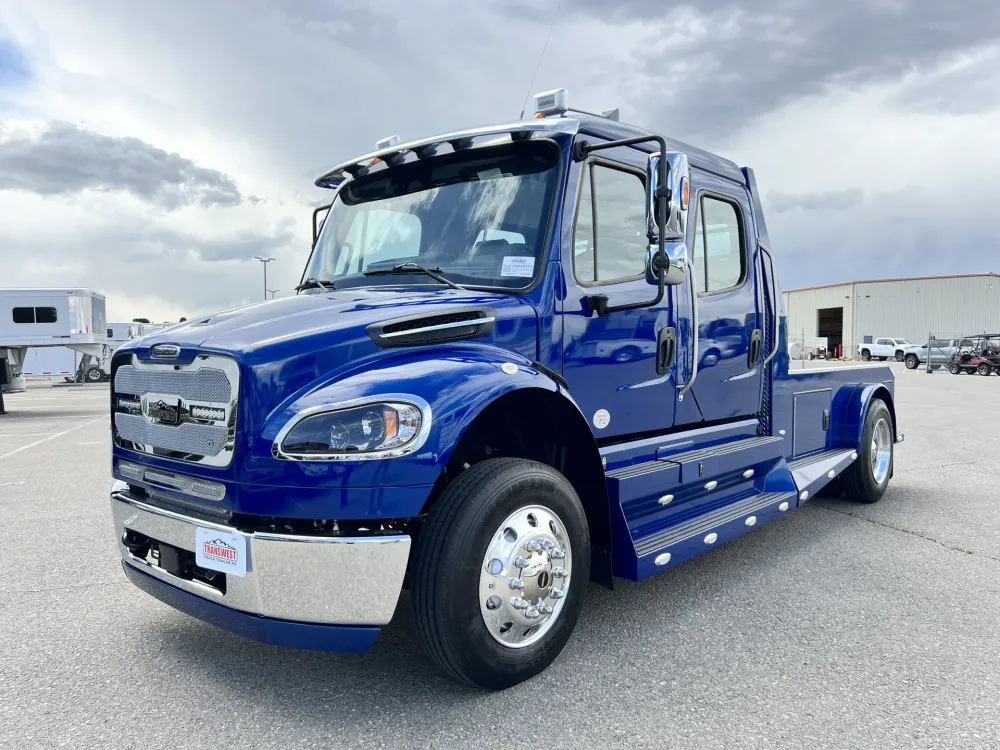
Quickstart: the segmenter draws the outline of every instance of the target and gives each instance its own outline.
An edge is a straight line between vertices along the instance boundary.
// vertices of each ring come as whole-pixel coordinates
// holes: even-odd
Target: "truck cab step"
[[[854,462],[859,455],[854,448],[829,450],[799,458],[789,462],[788,467],[798,492],[798,506],[810,499],[821,489]]]
[[[770,492],[750,496],[696,517],[685,523],[667,528],[656,534],[636,540],[634,544],[636,559],[635,580],[641,580],[660,571],[677,565],[699,554],[709,548],[736,538],[755,526],[775,519],[795,507],[795,492]]]

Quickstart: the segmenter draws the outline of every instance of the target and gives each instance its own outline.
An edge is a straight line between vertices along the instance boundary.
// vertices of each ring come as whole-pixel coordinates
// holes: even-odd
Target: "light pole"
[[[266,291],[270,293],[271,295],[271,299],[274,299],[277,292],[281,290],[277,289],[267,289]]]
[[[267,294],[268,290],[267,285],[267,264],[270,262],[276,260],[273,258],[266,258],[259,256],[254,256],[257,260],[261,261],[264,265],[264,289],[265,293],[264,298],[266,302],[267,298]]]

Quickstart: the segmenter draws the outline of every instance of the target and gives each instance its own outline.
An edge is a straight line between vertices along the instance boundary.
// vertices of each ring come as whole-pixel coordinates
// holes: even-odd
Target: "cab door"
[[[744,185],[697,169],[692,171],[695,200],[689,232],[697,293],[699,338],[697,351],[698,363],[696,380],[692,390],[698,410],[684,409],[682,422],[713,421],[752,416],[761,411],[764,362],[767,355],[763,327],[761,278],[755,261],[754,234],[749,196]]]
[[[573,218],[572,226],[564,226],[562,263],[566,291],[562,307],[563,329],[563,372],[571,395],[586,416],[597,439],[603,439],[665,430],[673,425],[675,393],[671,364],[674,341],[669,289],[657,305],[598,316],[587,297],[605,296],[612,307],[654,299],[657,289],[646,280],[646,154],[627,147],[606,151],[612,158],[591,158],[574,166],[569,185],[576,188],[575,211],[564,214]]]

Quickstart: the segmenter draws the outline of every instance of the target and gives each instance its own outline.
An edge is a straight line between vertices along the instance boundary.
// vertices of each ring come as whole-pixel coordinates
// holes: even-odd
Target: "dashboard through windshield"
[[[451,282],[469,286],[518,289],[530,286],[542,262],[552,204],[558,181],[559,150],[552,142],[528,141],[461,151],[386,169],[347,183],[339,192],[327,216],[304,277],[332,283],[338,289],[360,286],[440,283],[419,272],[388,275],[364,275],[409,263],[438,271]]]

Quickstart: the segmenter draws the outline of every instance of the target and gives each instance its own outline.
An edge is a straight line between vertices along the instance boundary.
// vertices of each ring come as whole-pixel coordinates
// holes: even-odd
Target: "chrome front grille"
[[[120,437],[124,440],[139,444],[152,446],[176,453],[194,454],[207,457],[219,455],[225,446],[228,431],[225,426],[210,425],[187,422],[176,426],[149,423],[145,416],[140,414],[116,413],[114,417],[116,428]]]
[[[229,403],[232,398],[232,387],[225,371],[207,366],[194,371],[174,370],[172,364],[168,370],[158,366],[156,370],[148,369],[138,369],[133,365],[123,365],[117,371],[115,381],[116,393],[140,396],[150,393],[172,394],[187,400],[203,403]]]
[[[214,355],[199,355],[188,365],[140,361],[133,355],[130,361],[117,367],[114,380],[114,438],[119,447],[180,460],[214,466],[227,466],[231,463],[235,439],[240,370],[234,360]]]

